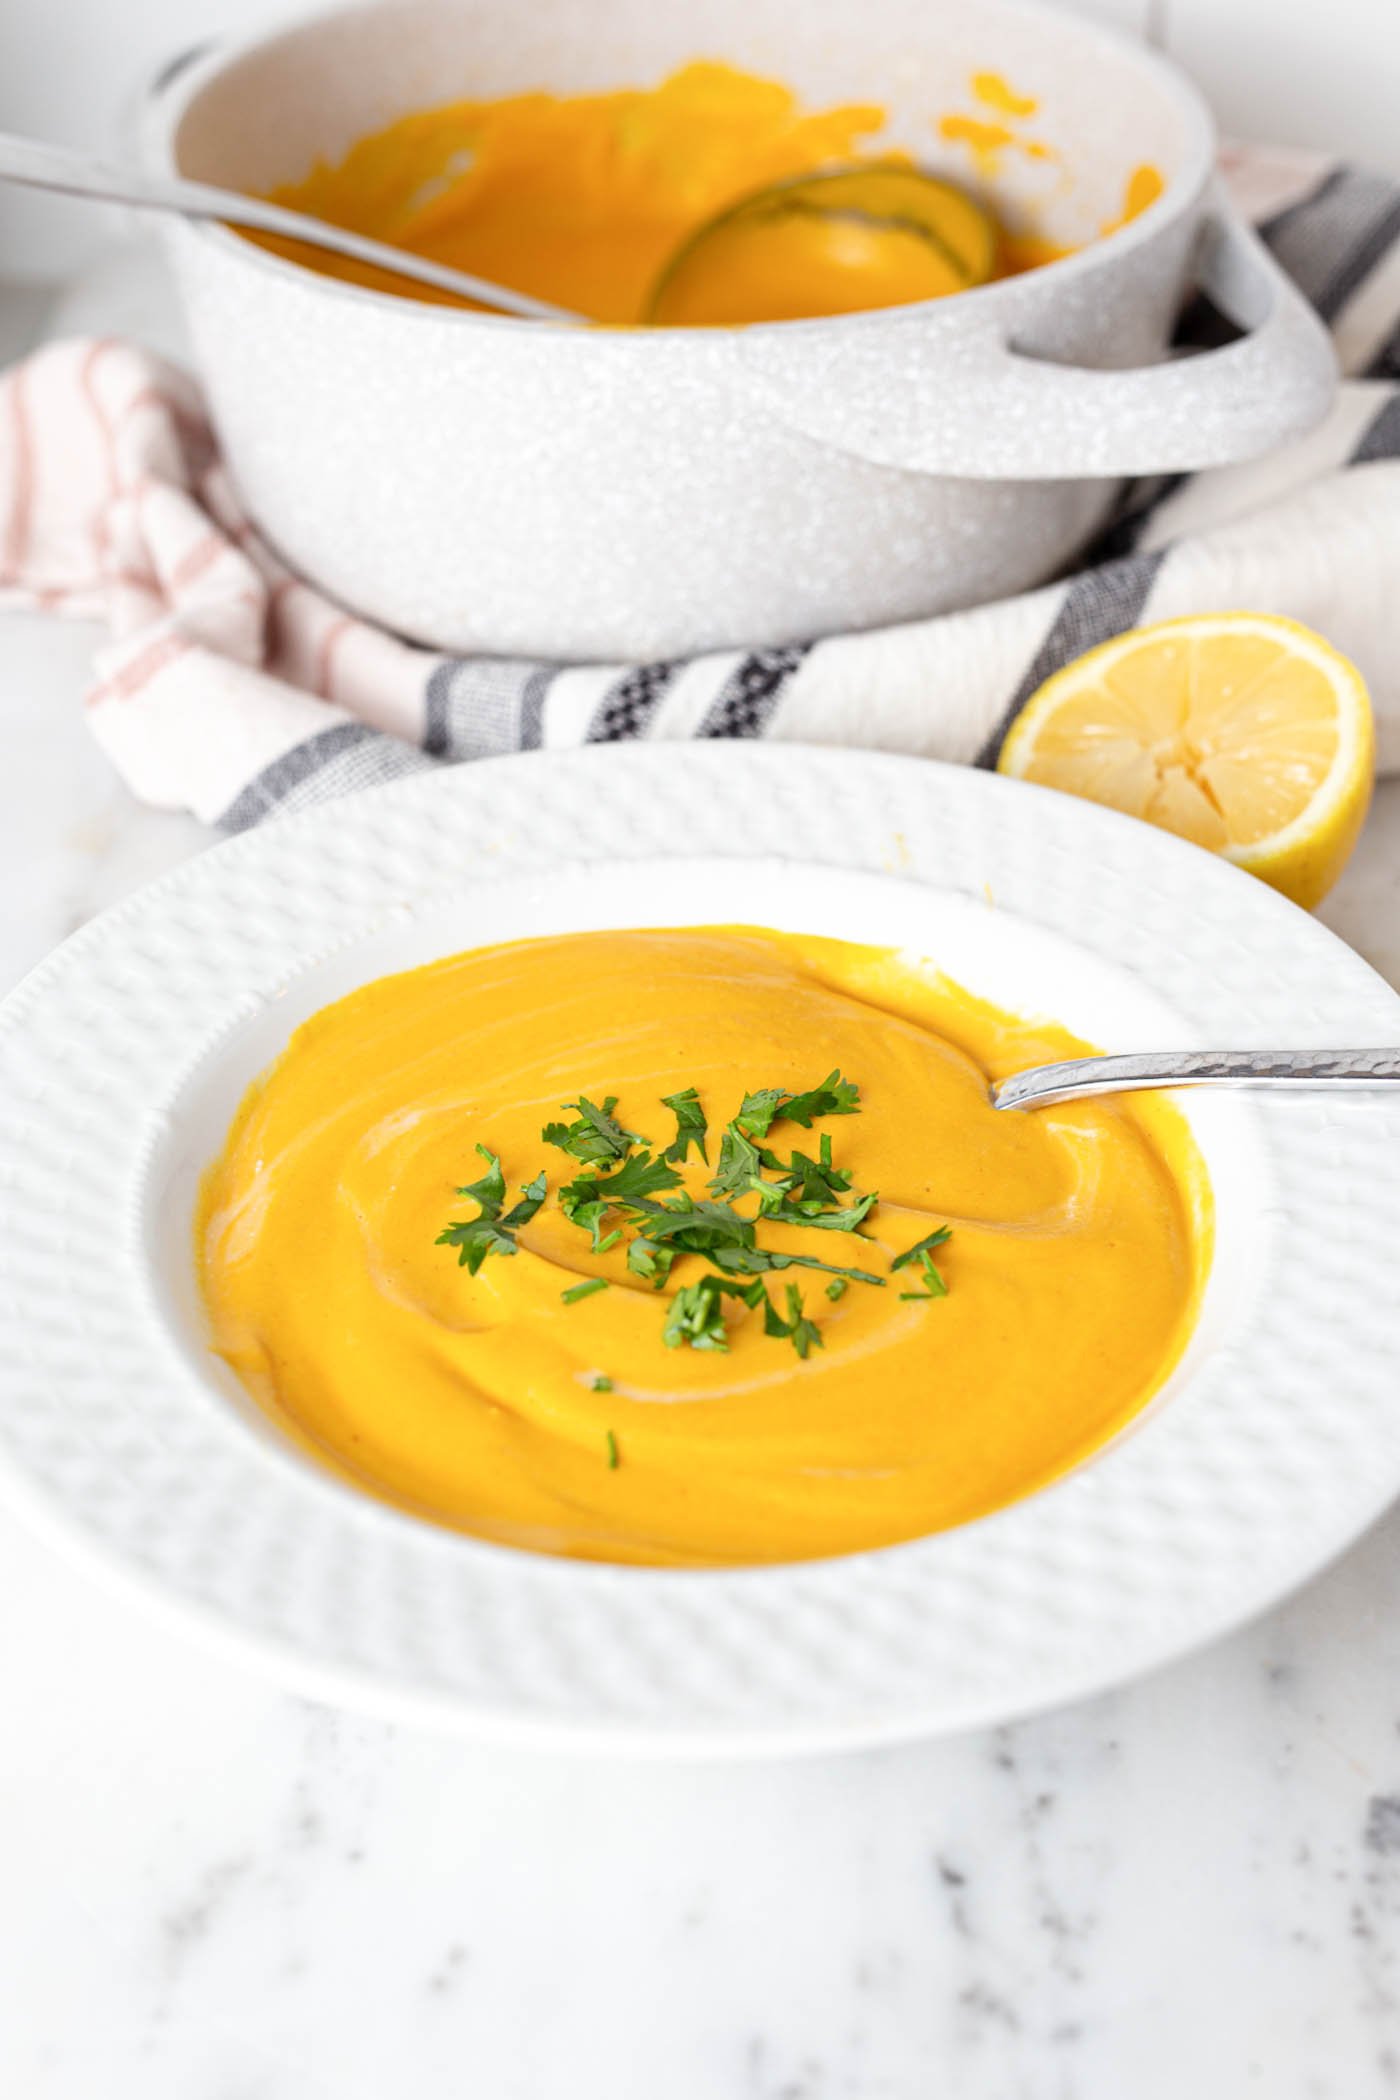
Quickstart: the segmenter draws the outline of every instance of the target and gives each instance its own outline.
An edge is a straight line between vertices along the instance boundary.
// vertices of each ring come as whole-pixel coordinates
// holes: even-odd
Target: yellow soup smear
[[[280,1424],[339,1473],[392,1503],[497,1542],[597,1560],[699,1566],[791,1561],[884,1545],[973,1519],[1050,1481],[1113,1435],[1161,1384],[1189,1334],[1209,1253],[1209,1191],[1184,1120],[1150,1096],[1014,1115],[989,1107],[988,1078],[1083,1048],[1058,1028],[1005,1015],[884,949],[742,928],[584,933],[482,949],[373,983],[311,1018],[245,1100],[222,1155],[205,1177],[197,1253],[215,1347]],[[662,1097],[694,1089],[708,1121],[708,1166],[692,1150],[679,1170],[687,1193],[705,1202],[724,1128],[751,1089],[813,1089],[835,1068],[860,1087],[858,1113],[823,1115],[810,1130],[776,1120],[765,1142],[781,1160],[830,1138],[835,1163],[878,1201],[857,1232],[765,1223],[760,1244],[882,1276],[828,1298],[826,1273],[798,1266],[764,1279],[782,1316],[793,1283],[821,1339],[805,1356],[736,1296],[723,1300],[728,1349],[669,1348],[662,1336],[671,1296],[713,1267],[704,1255],[683,1253],[661,1292],[628,1268],[628,1234],[601,1253],[559,1207],[559,1187],[594,1170],[541,1139],[585,1095],[659,1152],[677,1136]],[[476,1209],[458,1190],[483,1174],[478,1144],[499,1156],[511,1205],[543,1167],[550,1191],[508,1255],[491,1253],[472,1276],[438,1235]],[[924,1295],[922,1266],[891,1264],[941,1225],[952,1228],[936,1259],[947,1295]],[[609,1286],[570,1303],[563,1292],[599,1276]]]
[[[273,191],[274,200],[609,323],[640,321],[662,269],[702,222],[754,189],[832,163],[862,158],[886,121],[882,108],[858,102],[808,113],[786,87],[716,62],[689,64],[656,87],[563,97],[541,91],[484,101],[463,100],[414,113],[359,141],[338,166],[319,162],[306,179]],[[408,287],[331,255],[320,255],[314,268],[357,281]],[[439,295],[414,287],[410,296],[433,300]]]
[[[1025,119],[1035,115],[1039,107],[1038,99],[1021,95],[999,74],[989,71],[974,73],[970,83],[972,91],[979,101],[1005,115],[1015,119]]]
[[[607,324],[777,319],[920,301],[1043,263],[1067,252],[1022,225],[1012,233],[979,205],[950,202],[947,246],[925,237],[926,229],[866,213],[859,268],[844,249],[862,238],[862,215],[853,211],[818,228],[797,198],[757,254],[744,242],[716,255],[717,296],[708,307],[688,299],[683,311],[652,315],[651,295],[699,228],[767,186],[835,167],[913,167],[910,155],[881,144],[887,111],[865,101],[808,111],[785,85],[715,61],[695,61],[654,87],[569,96],[535,92],[488,100],[461,100],[415,112],[358,141],[338,165],[319,161],[305,178],[270,193],[279,203],[516,289]],[[464,304],[457,298],[273,236],[246,237],[325,274],[433,303]],[[994,170],[991,143],[1036,156],[1050,150],[986,116],[943,118],[944,139],[971,149],[982,175]],[[980,211],[996,254],[990,274],[949,267],[963,247],[958,222],[970,208]],[[980,74],[972,84],[983,105],[1016,118],[1035,107],[994,75]]]

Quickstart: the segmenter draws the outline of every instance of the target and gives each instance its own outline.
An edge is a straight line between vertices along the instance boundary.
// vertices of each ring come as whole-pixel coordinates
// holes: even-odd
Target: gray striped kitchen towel
[[[134,345],[112,341],[55,343],[0,380],[0,600],[105,620],[89,713],[95,735],[136,795],[232,830],[418,769],[502,753],[636,738],[761,737],[874,748],[990,765],[1022,704],[1045,677],[1082,651],[1136,624],[1191,612],[1240,608],[1288,614],[1318,628],[1360,665],[1376,701],[1381,769],[1400,769],[1400,188],[1363,169],[1250,148],[1225,155],[1223,171],[1239,202],[1333,331],[1345,379],[1328,421],[1304,440],[1252,464],[1129,487],[1099,542],[1069,578],[979,608],[799,647],[718,652],[683,662],[584,665],[433,654],[370,627],[293,575],[261,541],[232,492],[192,380]],[[1208,341],[1211,315],[1183,316],[1183,341]]]

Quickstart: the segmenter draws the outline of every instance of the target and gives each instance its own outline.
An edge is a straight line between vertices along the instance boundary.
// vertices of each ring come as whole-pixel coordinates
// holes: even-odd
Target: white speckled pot
[[[580,330],[435,308],[342,285],[271,257],[221,228],[174,229],[176,265],[214,415],[245,500],[289,561],[344,602],[402,633],[446,648],[586,658],[665,656],[730,644],[773,645],[930,614],[1031,585],[1060,568],[1103,516],[1118,475],[1220,464],[1295,436],[1323,414],[1335,379],[1330,344],[1314,316],[1212,187],[1213,126],[1184,77],[1141,47],[1024,0],[807,0],[691,0],[685,8],[612,0],[606,12],[559,0],[388,0],[200,61],[179,78],[154,115],[153,157],[192,177],[263,190],[416,106],[543,86],[572,91],[655,81],[686,59],[710,55],[784,78],[810,103],[865,99],[888,108],[890,140],[976,184],[965,149],[941,143],[936,118],[970,105],[970,75],[992,69],[1040,105],[1028,130],[1054,157],[1007,150],[991,182],[1002,214],[1064,243],[1087,239],[1119,211],[1132,167],[1149,161],[1167,177],[1163,196],[1128,226],[1041,270],[941,301],[854,317],[725,330]],[[1191,275],[1251,333],[1224,349],[1173,364],[1159,361]]]

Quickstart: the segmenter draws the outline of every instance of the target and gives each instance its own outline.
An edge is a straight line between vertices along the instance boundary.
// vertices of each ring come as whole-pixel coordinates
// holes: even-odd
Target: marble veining
[[[488,2100],[1182,2100],[1379,2100],[1400,2090],[1400,1515],[1392,1514],[1325,1576],[1249,1630],[1133,1687],[1014,1727],[909,1749],[775,1766],[652,1766],[479,1748],[312,1707],[190,1644],[0,1515],[0,1857],[0,2093],[21,2100]],[[199,826],[131,804],[88,743],[79,708],[87,635],[14,615],[0,622],[0,724],[11,758],[0,786],[0,982],[7,986],[74,925],[203,843]],[[1400,781],[1382,789],[1358,857],[1323,916],[1396,982],[1400,978]]]

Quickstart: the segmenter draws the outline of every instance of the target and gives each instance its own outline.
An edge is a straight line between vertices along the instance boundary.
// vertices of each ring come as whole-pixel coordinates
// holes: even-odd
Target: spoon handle
[[[185,179],[148,175],[141,170],[111,168],[82,154],[0,132],[0,179],[61,193],[176,214],[188,219],[216,221],[294,239],[385,270],[405,279],[478,300],[489,307],[526,318],[577,321],[582,317],[516,291],[254,197]]]
[[[1400,1048],[1256,1052],[1163,1052],[1094,1057],[1038,1066],[997,1082],[992,1089],[994,1105],[999,1109],[1039,1107],[1109,1093],[1142,1089],[1211,1085],[1226,1087],[1256,1086],[1358,1091],[1400,1085]]]

